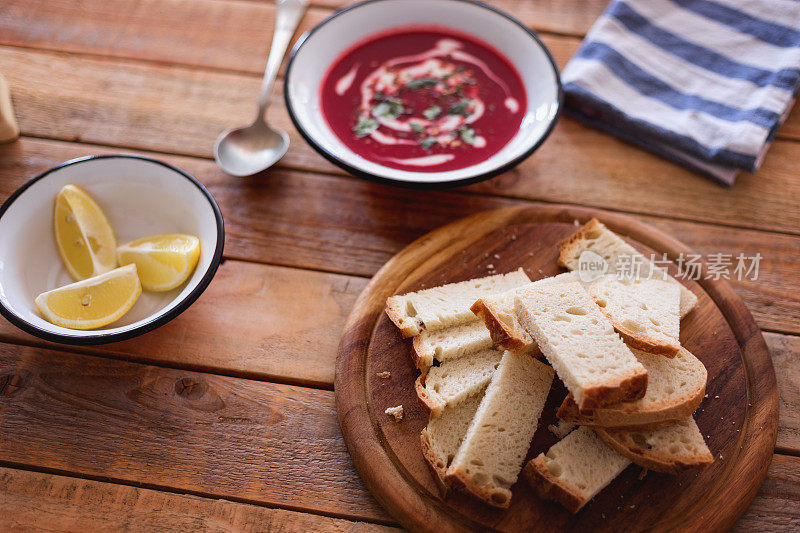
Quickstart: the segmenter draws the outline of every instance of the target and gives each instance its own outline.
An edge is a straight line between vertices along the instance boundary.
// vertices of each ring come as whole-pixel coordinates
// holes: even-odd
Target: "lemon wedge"
[[[136,264],[139,277],[144,290],[160,292],[174,289],[186,281],[193,272],[198,262],[200,255],[200,242],[197,237],[183,234],[164,234],[145,237],[129,242],[118,247],[117,256],[120,265]]]
[[[52,323],[66,328],[86,330],[102,327],[119,319],[134,305],[142,291],[135,265],[128,265],[91,278],[74,283],[40,294],[35,301],[40,312],[45,319]]]
[[[56,196],[54,210],[54,231],[60,255],[68,271],[76,281],[87,279],[108,272],[117,266],[115,252],[117,244],[113,230],[106,216],[96,202],[84,191],[73,185],[65,185]]]

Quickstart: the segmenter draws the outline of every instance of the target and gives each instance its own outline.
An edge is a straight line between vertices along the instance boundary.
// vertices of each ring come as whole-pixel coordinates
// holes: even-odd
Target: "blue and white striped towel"
[[[579,120],[689,167],[728,185],[732,184],[739,169],[753,171],[757,169],[777,129],[790,110],[800,82],[800,0],[613,0],[562,73],[568,113]]]

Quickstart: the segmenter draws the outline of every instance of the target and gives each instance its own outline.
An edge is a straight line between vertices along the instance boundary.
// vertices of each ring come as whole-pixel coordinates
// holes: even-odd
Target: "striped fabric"
[[[562,73],[568,113],[586,123],[702,173],[728,185],[732,184],[739,170],[753,171],[757,169],[777,129],[790,110],[800,82],[800,0],[613,0]]]

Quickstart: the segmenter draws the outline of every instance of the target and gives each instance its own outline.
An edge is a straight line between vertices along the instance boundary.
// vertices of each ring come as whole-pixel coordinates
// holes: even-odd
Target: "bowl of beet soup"
[[[531,155],[551,133],[561,109],[562,93],[559,73],[552,56],[536,34],[514,18],[490,6],[466,0],[372,0],[340,10],[307,33],[295,45],[287,69],[284,94],[290,117],[305,140],[328,160],[356,176],[408,187],[446,187],[482,181],[509,169]]]

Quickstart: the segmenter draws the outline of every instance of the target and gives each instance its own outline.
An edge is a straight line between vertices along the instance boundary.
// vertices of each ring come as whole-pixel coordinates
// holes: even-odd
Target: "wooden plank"
[[[268,531],[325,531],[338,532],[397,531],[376,524],[360,522],[355,523],[344,520],[235,502],[183,495],[90,480],[0,467],[0,504],[5,512],[0,515],[0,527],[8,531],[28,530],[69,531],[123,530],[132,532],[160,530],[179,531],[239,531],[256,529]],[[775,454],[764,483],[750,506],[732,531],[795,530],[800,527],[800,517],[797,512],[800,500],[800,458]]]
[[[272,37],[276,10],[274,2],[199,0],[142,0],[135,2],[123,0],[87,0],[78,4],[68,0],[7,0],[0,9],[0,44],[67,52],[89,54],[262,74]],[[330,14],[330,9],[309,8],[297,33],[305,32]]]
[[[220,497],[358,520],[392,522],[363,486],[351,463],[337,424],[332,392],[150,366],[26,347],[0,345],[0,460],[15,465],[33,465],[40,468],[157,487],[211,497]]]
[[[800,337],[768,333],[764,335],[770,350],[778,382],[780,409],[780,418],[777,442],[776,446],[778,450],[796,455],[800,454],[800,413],[798,409],[800,405]]]
[[[797,233],[800,228],[800,210],[792,206],[793,198],[800,196],[800,182],[792,162],[797,160],[795,153],[800,147],[797,143],[776,141],[768,153],[761,169],[756,174],[742,173],[732,188],[726,189],[710,181],[630,146],[621,141],[589,129],[565,117],[556,127],[553,134],[532,157],[519,166],[496,178],[471,187],[473,191],[528,199],[596,206],[611,209],[760,229]]]
[[[745,513],[731,531],[737,533],[744,533],[756,531],[797,531],[800,527],[800,462],[800,458],[782,455],[774,455],[765,480],[757,495]]]
[[[393,188],[354,179],[312,175],[282,170],[271,170],[267,176],[241,180],[227,177],[211,161],[181,157],[168,157],[167,159],[195,175],[205,183],[220,204],[226,220],[226,253],[227,257],[366,276],[370,276],[396,253],[413,240],[440,226],[476,212],[521,203],[512,199],[454,192],[420,192]],[[790,236],[651,217],[637,217],[671,233],[701,253],[762,253],[758,281],[732,281],[763,328],[800,334],[800,295],[793,289],[800,274],[800,237]],[[117,151],[98,147],[23,138],[19,143],[0,147],[0,198],[6,197],[29,176],[67,159],[91,153],[107,153]]]
[[[152,332],[130,340],[97,347],[80,348],[85,351],[162,365],[332,389],[334,374],[334,361],[339,338],[348,312],[366,282],[364,278],[354,277],[228,260],[221,265],[213,282],[197,302],[176,319]],[[4,320],[0,320],[0,339],[8,342],[45,346],[55,346],[23,332]]]
[[[538,30],[571,35],[581,36],[585,34],[605,8],[608,3],[603,0],[575,0],[568,2],[557,0],[487,0],[486,3],[505,11],[520,20],[527,25]],[[312,4],[320,7],[339,8],[360,1],[358,0],[313,0]]]
[[[262,72],[274,25],[276,7],[270,2],[195,0],[143,0],[132,4],[123,0],[85,0],[78,6],[67,0],[7,0],[0,10],[0,43],[11,45],[79,53],[84,53],[251,72]],[[604,0],[583,0],[580,7],[555,0],[531,2],[493,2],[536,30],[565,35],[573,34],[572,41],[577,43],[605,6]],[[307,12],[300,27],[301,32],[307,31],[331,13],[333,5],[323,3],[321,7],[311,7]]]
[[[9,0],[0,10],[0,44],[184,65],[259,74],[263,72],[265,55],[271,39],[271,29],[274,25],[275,7],[270,3],[239,1],[220,2],[216,0],[148,0],[132,3],[122,0],[88,0],[77,4],[64,0]],[[574,36],[543,34],[543,39],[562,69],[581,42],[581,37],[603,9],[604,2],[596,0],[582,2],[581,8],[576,9],[573,2],[567,3],[552,0],[545,2],[499,1],[494,4],[507,10],[537,30],[578,35]],[[778,133],[778,137],[800,139],[800,112],[792,112]],[[330,9],[311,7],[304,18],[299,31],[307,31],[331,13]]]
[[[335,518],[216,499],[212,499],[70,477],[0,467],[0,529],[7,531],[41,531],[62,532],[85,531],[172,531],[176,532],[211,531],[248,531],[255,530],[273,532],[308,531],[345,532],[390,532],[396,529],[369,523],[349,521]]]
[[[259,82],[253,77],[172,67],[123,63],[102,59],[77,58],[27,50],[0,48],[0,67],[11,84],[20,124],[25,134],[51,138],[209,157],[214,140],[222,128],[249,121]],[[565,119],[540,151],[518,168],[468,190],[543,201],[586,204],[598,207],[792,233],[800,233],[800,204],[792,200],[800,195],[800,177],[793,166],[800,154],[800,143],[776,141],[759,174],[742,176],[734,188],[727,190],[663,160]],[[318,155],[294,132],[284,108],[277,101],[271,113],[276,125],[291,132],[292,146],[282,163],[288,167],[328,172],[340,172]]]

